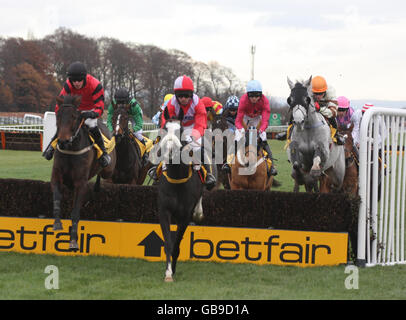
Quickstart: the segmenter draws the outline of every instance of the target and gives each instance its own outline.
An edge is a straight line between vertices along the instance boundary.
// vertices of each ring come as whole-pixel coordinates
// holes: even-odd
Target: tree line
[[[180,75],[185,74],[191,77],[194,81],[196,93],[200,96],[209,96],[214,100],[224,103],[227,97],[234,94],[240,96],[244,90],[243,84],[236,76],[231,69],[214,62],[205,63],[193,60],[188,54],[176,49],[165,50],[153,45],[146,45],[129,42],[125,43],[117,39],[105,37],[97,38],[88,37],[66,28],[59,28],[52,34],[40,39],[4,38],[0,37],[0,112],[34,112],[41,113],[54,110],[55,98],[59,93],[65,80],[68,66],[75,61],[81,61],[85,63],[89,73],[100,80],[105,90],[105,104],[109,103],[112,95],[118,87],[127,87],[130,92],[140,103],[145,114],[149,117],[156,113],[165,95],[172,92],[174,80]]]

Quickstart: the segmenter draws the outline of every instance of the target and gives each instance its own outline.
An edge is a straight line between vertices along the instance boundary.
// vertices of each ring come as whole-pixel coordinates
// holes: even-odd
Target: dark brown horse
[[[166,166],[166,170],[159,179],[158,190],[158,209],[160,225],[164,238],[164,248],[166,256],[166,262],[165,281],[169,282],[173,281],[173,275],[175,274],[177,261],[180,251],[179,247],[185,232],[194,215],[202,216],[202,205],[203,185],[197,172],[193,170],[190,163],[176,162],[177,157],[179,156],[183,148],[189,148],[186,142],[180,140],[183,129],[181,123],[184,114],[181,107],[178,117],[174,118],[169,118],[167,107],[164,111],[164,117],[166,121],[164,129],[168,132],[160,141],[159,146],[163,149],[162,156],[165,160]],[[175,222],[177,225],[177,229],[175,238],[171,238],[170,224]]]
[[[358,195],[358,173],[359,169],[357,161],[358,161],[354,153],[354,145],[353,141],[352,132],[354,125],[353,123],[349,128],[345,127],[340,127],[339,130],[340,133],[347,136],[345,145],[344,146],[345,156],[346,170],[342,187],[343,192],[351,194],[355,196]]]
[[[116,140],[116,147],[117,159],[114,173],[112,178],[112,182],[118,184],[131,184],[142,185],[146,177],[148,170],[151,166],[151,162],[143,166],[140,148],[129,128],[129,112],[130,104],[113,104],[114,109],[113,118],[113,124],[114,128],[113,133]]]
[[[82,206],[89,194],[88,180],[98,174],[97,184],[100,184],[100,176],[106,180],[112,176],[116,161],[115,149],[110,153],[111,161],[110,165],[102,169],[97,158],[97,152],[89,136],[89,131],[81,117],[81,113],[78,109],[81,100],[81,96],[72,96],[68,95],[63,97],[57,97],[56,99],[60,107],[56,116],[57,134],[58,141],[55,153],[52,171],[51,182],[51,186],[53,194],[53,212],[55,219],[53,228],[56,230],[62,230],[61,215],[62,188],[63,184],[73,191],[73,209],[71,213],[72,225],[70,233],[70,241],[69,248],[72,250],[78,250],[78,245],[77,241],[78,237],[77,231],[80,218],[80,211]],[[107,127],[99,120],[98,127],[106,137],[111,138]]]

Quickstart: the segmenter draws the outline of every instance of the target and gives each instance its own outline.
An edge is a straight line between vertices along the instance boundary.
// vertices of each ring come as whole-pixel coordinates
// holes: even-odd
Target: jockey
[[[270,114],[270,107],[269,100],[262,93],[262,87],[259,81],[255,80],[252,80],[247,83],[246,93],[240,98],[239,105],[235,122],[236,132],[235,137],[235,141],[239,141],[244,134],[245,130],[244,127],[246,127],[248,122],[249,126],[257,126],[260,122],[259,135],[263,148],[266,152],[268,158],[273,159],[271,150],[267,142],[266,129],[268,125]],[[277,175],[277,171],[274,166],[272,160],[272,165],[270,169],[270,174],[274,176]],[[231,169],[228,163],[225,163],[222,168],[226,172],[230,173]]]
[[[225,105],[223,109],[223,114],[227,121],[228,127],[228,128],[234,132],[235,132],[235,120],[237,116],[237,112],[239,103],[239,98],[234,95],[229,97],[228,98]]]
[[[80,95],[82,99],[78,110],[82,111],[81,118],[86,119],[84,123],[89,127],[89,131],[98,146],[99,146],[103,153],[100,159],[100,163],[103,168],[109,165],[112,160],[106,151],[101,133],[97,125],[97,119],[102,116],[104,109],[104,90],[101,83],[95,78],[88,73],[84,64],[78,61],[72,63],[68,68],[67,73],[68,77],[59,95],[62,96],[70,94],[73,95]],[[43,155],[47,160],[51,160],[54,153],[54,149],[51,144],[50,144],[44,152]],[[55,112],[56,114],[60,106],[56,105]],[[57,133],[51,141],[55,140]]]
[[[172,97],[168,102],[166,107],[169,113],[169,116],[178,116],[181,107],[185,116],[182,122],[185,132],[190,131],[190,135],[186,135],[186,140],[191,146],[193,151],[198,153],[202,152],[203,164],[206,169],[207,173],[205,184],[207,189],[210,190],[216,185],[216,179],[212,173],[213,171],[211,162],[204,150],[202,143],[204,132],[207,127],[207,118],[205,106],[194,92],[194,86],[192,80],[187,76],[184,75],[179,77],[175,80],[174,87],[175,96]],[[162,114],[161,119],[161,128],[165,127],[165,119]],[[152,177],[156,180],[156,174]]]
[[[221,103],[217,101],[213,101],[210,97],[204,96],[206,97],[202,97],[201,100],[206,108],[207,118],[208,121],[212,121],[214,116],[213,114],[220,115],[218,114],[222,114],[223,110],[223,107]]]
[[[335,100],[335,90],[331,86],[329,87],[325,79],[321,76],[317,76],[312,79],[312,83],[313,101],[314,99],[316,109],[327,119],[333,128],[337,129],[337,122],[336,118],[337,114],[337,103]],[[340,134],[336,130],[335,136],[338,145],[345,145],[345,138]]]
[[[166,94],[164,98],[164,100],[161,106],[160,107],[159,111],[152,117],[152,122],[158,126],[159,126],[160,122],[160,118],[162,113],[170,99],[173,97],[173,94]]]
[[[111,103],[108,108],[107,126],[110,131],[113,132],[113,125],[112,121],[113,119],[114,109],[113,105],[120,104],[130,104],[129,112],[130,120],[132,123],[133,132],[135,137],[145,146],[146,142],[143,136],[143,113],[141,108],[135,98],[130,98],[129,91],[125,88],[119,88],[115,93]],[[142,159],[143,163],[147,163],[147,152],[145,152]]]
[[[338,109],[337,117],[336,117],[339,127],[343,127],[348,128],[353,124],[352,137],[353,135],[353,137],[359,133],[359,118],[354,110],[350,105],[350,101],[345,97],[343,96],[337,97]]]
[[[312,96],[316,110],[320,112],[328,121],[331,126],[336,130],[334,137],[336,138],[338,145],[345,145],[345,139],[342,135],[337,132],[337,123],[336,119],[337,113],[337,102],[335,99],[335,91],[332,86],[328,86],[326,81],[322,76],[317,76],[312,79]],[[276,139],[283,140],[287,138],[290,139],[290,135],[288,138],[286,132],[283,132],[276,135]],[[289,122],[289,127],[291,127],[293,122],[293,115],[291,114]],[[291,135],[292,130],[287,129]]]

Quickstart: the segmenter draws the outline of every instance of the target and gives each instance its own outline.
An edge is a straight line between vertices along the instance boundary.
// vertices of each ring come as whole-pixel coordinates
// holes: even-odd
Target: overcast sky
[[[273,0],[180,0],[132,0],[128,1],[120,0],[106,2],[89,0],[52,1],[48,0],[1,0],[0,36],[26,38],[29,31],[37,38],[42,38],[62,26],[84,35],[95,37],[108,36],[127,42],[155,45],[165,49],[179,49],[189,54],[194,60],[203,62],[216,61],[232,70],[244,82],[250,80],[250,46],[256,45],[254,77],[261,82],[266,93],[277,96],[287,96],[289,92],[286,78],[297,79],[306,79],[311,75],[323,75],[336,90],[337,95],[343,95],[351,99],[406,100],[406,1],[370,0],[365,1]]]

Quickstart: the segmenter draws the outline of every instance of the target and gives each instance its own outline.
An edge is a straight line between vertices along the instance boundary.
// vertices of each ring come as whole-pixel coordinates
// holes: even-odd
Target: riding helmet
[[[350,105],[350,101],[344,96],[341,96],[337,98],[337,102],[339,110],[340,109],[348,109]]]
[[[326,92],[328,88],[326,80],[321,76],[317,76],[312,79],[312,91],[315,93],[322,93]]]
[[[129,91],[125,88],[122,87],[117,90],[114,95],[114,98],[117,103],[128,103],[129,101]]]
[[[228,97],[228,98],[225,105],[225,109],[236,110],[238,109],[239,103],[239,98],[236,96],[235,95]]]
[[[194,91],[194,87],[193,82],[189,76],[183,75],[184,76],[180,76],[175,80],[174,85],[174,89],[175,93],[178,91]]]
[[[214,104],[211,98],[206,96],[204,97],[202,97],[201,100],[203,103],[206,109],[211,108],[212,108]]]
[[[85,65],[81,62],[77,61],[69,65],[68,69],[67,70],[67,75],[71,81],[72,80],[74,79],[77,80],[83,80],[86,78],[87,72]]]
[[[248,92],[261,92],[262,94],[262,86],[260,82],[256,80],[250,80],[247,84],[246,90],[248,94]]]

